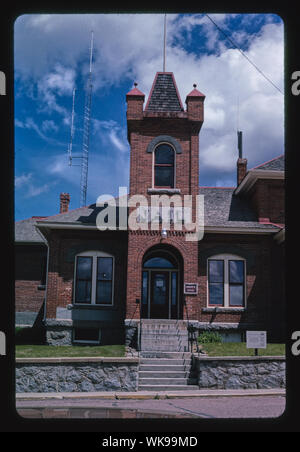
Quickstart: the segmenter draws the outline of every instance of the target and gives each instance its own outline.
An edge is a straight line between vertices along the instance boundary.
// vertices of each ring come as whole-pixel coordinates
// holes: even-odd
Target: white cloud
[[[255,70],[237,50],[226,48],[227,42],[220,40],[220,34],[211,22],[201,14],[181,16],[168,14],[166,62],[166,71],[173,71],[183,103],[193,84],[206,95],[204,113],[205,122],[200,134],[200,169],[202,175],[207,170],[216,170],[216,180],[226,180],[235,167],[237,154],[236,130],[238,123],[244,137],[244,154],[248,159],[250,167],[283,153],[283,96]],[[16,70],[19,77],[37,82],[43,106],[62,115],[64,123],[68,123],[70,114],[59,101],[62,96],[70,95],[75,82],[75,77],[86,73],[88,69],[88,49],[91,29],[94,29],[94,91],[114,86],[127,79],[137,80],[139,89],[148,95],[156,72],[162,70],[163,14],[133,14],[75,15],[29,15],[20,17],[15,24]],[[279,23],[266,23],[257,34],[247,34],[245,30],[233,32],[232,38],[238,43],[247,43],[247,55],[281,90],[283,86],[283,25]],[[102,144],[112,144],[113,155],[118,151],[125,154],[128,148],[125,131],[108,117],[106,121],[93,121],[94,133],[99,134]],[[206,48],[214,53],[199,55],[196,50],[187,52],[184,47],[196,30],[205,40]],[[228,32],[228,15],[212,15],[213,19]],[[112,165],[112,172],[118,168],[118,162],[106,159],[106,163]],[[255,17],[244,16],[243,20],[248,25]],[[31,125],[37,133],[41,131]]]
[[[22,188],[23,187],[29,183],[32,177],[32,173],[27,173],[29,174],[23,174],[20,176],[16,176],[15,179],[15,185],[16,189]]]
[[[23,174],[20,176],[15,177],[15,185],[16,189],[21,190],[22,190],[24,198],[30,198],[35,197],[41,194],[42,193],[49,191],[50,187],[50,186],[55,184],[55,182],[38,185],[33,181],[33,176],[32,172],[27,174]]]

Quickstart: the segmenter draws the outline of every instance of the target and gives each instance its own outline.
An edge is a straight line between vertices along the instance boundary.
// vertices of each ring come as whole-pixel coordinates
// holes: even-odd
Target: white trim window
[[[113,306],[114,270],[114,257],[111,255],[103,252],[93,251],[88,251],[76,255],[75,266],[74,291],[74,304],[89,304],[103,306]]]
[[[207,279],[208,307],[244,308],[246,304],[246,260],[236,255],[221,255],[221,254],[209,258],[207,262]]]

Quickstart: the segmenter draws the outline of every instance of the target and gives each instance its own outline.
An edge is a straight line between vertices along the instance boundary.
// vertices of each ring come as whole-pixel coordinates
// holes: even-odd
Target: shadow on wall
[[[15,332],[15,345],[46,345],[46,330],[42,320],[44,316],[45,300],[44,300],[38,313],[35,320],[34,324],[30,327],[16,327]]]

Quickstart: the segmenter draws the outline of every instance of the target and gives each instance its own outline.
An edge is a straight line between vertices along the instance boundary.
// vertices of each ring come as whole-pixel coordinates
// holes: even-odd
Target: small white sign
[[[247,331],[246,334],[246,343],[247,343],[246,347],[248,348],[252,348],[256,349],[261,348],[266,348],[267,346],[267,332],[265,331]]]
[[[196,283],[184,283],[184,294],[187,295],[197,295],[198,293],[198,284]]]

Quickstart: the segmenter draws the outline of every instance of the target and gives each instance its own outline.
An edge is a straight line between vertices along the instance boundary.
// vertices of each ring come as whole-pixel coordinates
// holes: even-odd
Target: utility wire
[[[257,71],[283,95],[284,93],[262,72],[247,56],[238,46],[222,29],[218,26],[208,14],[204,14],[216,27],[231,43],[248,61]]]

